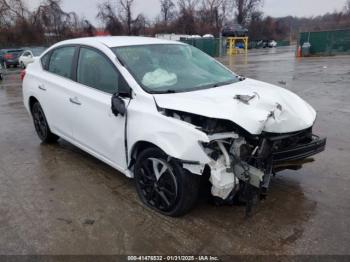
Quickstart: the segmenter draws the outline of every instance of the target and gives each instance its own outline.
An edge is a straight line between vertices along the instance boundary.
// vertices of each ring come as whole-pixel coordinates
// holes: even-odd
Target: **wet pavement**
[[[103,163],[62,140],[53,145],[41,145],[23,105],[18,71],[9,70],[0,86],[0,254],[186,254],[210,254],[214,255],[239,254],[350,254],[350,105],[350,56],[295,59],[292,47],[251,51],[248,56],[242,55],[221,60],[239,74],[285,87],[301,96],[317,109],[318,117],[315,132],[328,138],[327,151],[315,157],[315,162],[298,171],[286,171],[278,174],[273,180],[269,196],[257,207],[255,215],[249,219],[244,219],[245,209],[241,206],[229,206],[217,207],[205,202],[201,203],[188,215],[177,219],[165,217],[143,207],[136,194],[133,182]]]

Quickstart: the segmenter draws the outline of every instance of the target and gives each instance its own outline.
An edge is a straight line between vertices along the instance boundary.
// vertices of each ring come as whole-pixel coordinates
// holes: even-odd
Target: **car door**
[[[95,49],[87,47],[81,47],[77,63],[76,79],[77,83],[73,91],[74,93],[71,99],[71,103],[75,106],[74,113],[73,134],[75,141],[104,160],[123,170],[127,169],[126,162],[125,135],[125,117],[120,116],[116,117],[112,112],[111,107],[111,99],[113,94],[121,90],[129,89],[126,83],[110,59],[101,52]],[[129,99],[126,99],[126,105]]]
[[[69,100],[72,96],[72,88],[74,87],[73,74],[73,63],[77,48],[74,46],[64,46],[53,50],[42,58],[41,62],[44,69],[42,74],[40,75],[40,79],[38,83],[38,87],[39,102],[42,104],[47,120],[52,131],[64,138],[71,140],[73,139],[73,132],[72,125],[74,121],[72,117],[72,111],[74,108]]]

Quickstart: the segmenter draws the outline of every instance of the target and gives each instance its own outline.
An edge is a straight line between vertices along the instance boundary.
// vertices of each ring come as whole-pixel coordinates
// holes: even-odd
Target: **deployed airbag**
[[[142,81],[143,85],[147,86],[151,88],[157,88],[167,86],[172,86],[176,84],[177,82],[177,78],[176,74],[167,72],[166,70],[160,69],[156,69],[155,71],[146,73],[144,76]]]

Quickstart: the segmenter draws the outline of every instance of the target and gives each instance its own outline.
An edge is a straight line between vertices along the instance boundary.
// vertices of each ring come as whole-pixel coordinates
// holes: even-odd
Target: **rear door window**
[[[69,46],[70,47],[62,47],[57,49],[52,52],[49,63],[48,67],[48,71],[57,75],[72,79],[72,74],[73,60],[76,48],[77,47],[73,47]]]
[[[46,54],[41,58],[41,63],[43,68],[46,70],[48,70],[49,66],[51,52],[50,52]]]

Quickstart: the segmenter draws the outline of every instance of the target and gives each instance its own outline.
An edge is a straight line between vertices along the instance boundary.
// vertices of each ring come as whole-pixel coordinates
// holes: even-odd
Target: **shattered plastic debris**
[[[244,103],[245,104],[250,104],[248,103],[259,95],[257,94],[253,94],[255,95],[236,95],[234,98],[234,99],[239,100],[239,101]]]
[[[71,224],[73,221],[70,219],[61,218],[57,218],[58,221],[62,221],[66,223],[67,224]]]
[[[84,225],[93,225],[95,222],[95,220],[91,219],[85,219],[83,222]]]
[[[287,82],[282,80],[282,81],[277,82],[282,85],[286,85],[287,83]]]

